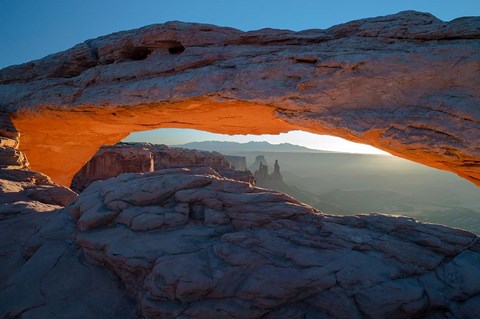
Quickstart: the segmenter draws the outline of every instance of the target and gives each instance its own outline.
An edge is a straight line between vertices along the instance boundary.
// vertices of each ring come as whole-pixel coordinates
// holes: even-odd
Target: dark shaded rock
[[[480,311],[479,304],[473,302],[480,291],[477,275],[480,271],[480,256],[476,248],[479,238],[470,233],[442,226],[418,223],[412,219],[370,215],[346,217],[324,215],[284,194],[254,187],[250,184],[222,178],[213,171],[206,169],[171,169],[144,174],[124,174],[117,178],[91,184],[68,209],[80,228],[74,236],[89,261],[106,267],[120,277],[140,305],[145,318],[171,318],[181,314],[182,318],[288,318],[292,317],[333,318],[411,318],[421,315],[467,318],[466,314]],[[97,221],[87,229],[81,226],[86,215],[95,217]]]

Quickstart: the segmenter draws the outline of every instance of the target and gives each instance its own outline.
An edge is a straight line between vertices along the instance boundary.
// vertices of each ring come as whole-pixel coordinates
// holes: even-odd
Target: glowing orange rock
[[[480,113],[480,83],[478,49],[480,41],[480,18],[474,17],[457,19],[447,23],[428,14],[409,11],[389,16],[355,21],[323,30],[292,31],[267,29],[249,32],[209,25],[174,22],[118,33],[83,42],[69,50],[21,65],[0,70],[0,106],[13,114],[15,125],[22,135],[20,149],[26,153],[33,169],[44,172],[63,185],[68,185],[73,176],[101,145],[115,143],[131,132],[164,127],[191,128],[226,134],[251,133],[277,133],[298,129],[315,133],[335,135],[352,141],[366,143],[401,157],[441,169],[452,171],[480,186]]]

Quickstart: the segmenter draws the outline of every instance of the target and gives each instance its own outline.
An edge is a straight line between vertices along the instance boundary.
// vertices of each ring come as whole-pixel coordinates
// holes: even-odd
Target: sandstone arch
[[[299,32],[267,29],[249,32],[209,25],[171,22],[113,34],[84,42],[68,50],[22,65],[9,67],[0,71],[0,107],[12,114],[15,126],[21,132],[21,148],[27,155],[33,169],[46,173],[61,185],[68,185],[73,175],[95,152],[100,145],[119,141],[130,132],[163,127],[194,128],[221,133],[277,133],[295,129],[338,136],[357,142],[367,143],[396,155],[434,167],[454,172],[480,186],[480,71],[480,18],[474,17],[457,19],[446,23],[426,13],[403,12],[395,15],[355,21],[325,30],[307,30]]]

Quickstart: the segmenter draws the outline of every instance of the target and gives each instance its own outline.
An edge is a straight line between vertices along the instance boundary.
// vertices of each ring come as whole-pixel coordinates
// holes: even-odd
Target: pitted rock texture
[[[132,296],[136,297],[143,316],[147,318],[438,318],[475,318],[480,312],[480,245],[479,238],[470,233],[437,225],[418,223],[411,219],[377,215],[345,217],[324,215],[284,194],[252,186],[247,183],[223,179],[210,169],[172,169],[144,174],[123,174],[116,178],[92,183],[67,210],[76,222],[78,228],[74,236],[89,261],[107,268],[120,277]]]
[[[354,21],[323,30],[294,31],[265,29],[248,32],[210,25],[174,22],[121,32],[86,41],[66,51],[24,64],[0,70],[0,107],[14,115],[16,128],[22,133],[22,148],[27,154],[33,169],[46,173],[62,185],[69,185],[73,176],[103,144],[112,144],[124,138],[131,132],[163,127],[192,128],[227,134],[245,134],[278,133],[296,129],[322,134],[336,135],[352,141],[367,143],[401,157],[455,173],[480,186],[480,127],[480,74],[479,69],[480,17],[467,17],[444,22],[427,13],[408,11],[393,15]]]
[[[179,148],[160,144],[140,143],[118,143],[111,146],[102,146],[98,151],[82,168],[74,177],[71,186],[74,191],[81,192],[93,182],[99,180],[103,180],[117,176],[123,173],[143,173],[161,169],[172,168],[207,167],[211,167],[225,177],[248,182],[253,182],[253,175],[248,171],[235,171],[231,163],[221,154],[217,152],[212,152]]]

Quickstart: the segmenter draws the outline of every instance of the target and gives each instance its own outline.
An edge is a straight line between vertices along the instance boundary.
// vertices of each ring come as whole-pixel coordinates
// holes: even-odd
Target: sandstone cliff
[[[26,152],[33,169],[43,172],[62,185],[69,185],[73,176],[103,144],[115,144],[131,132],[163,127],[192,128],[227,134],[279,133],[294,129],[339,136],[352,141],[367,143],[396,155],[434,167],[451,171],[480,185],[480,168],[478,142],[480,138],[480,89],[479,57],[480,17],[467,17],[444,22],[427,13],[407,11],[398,14],[354,21],[323,30],[294,31],[266,29],[247,32],[210,25],[174,22],[121,32],[86,41],[68,50],[29,63],[0,70],[0,108],[13,113],[16,127],[22,134],[21,148]]]
[[[111,146],[102,146],[97,152],[82,168],[74,177],[70,187],[75,191],[80,192],[90,185],[93,181],[102,180],[117,176],[123,173],[135,173],[150,172],[154,171],[154,160],[152,152],[146,147],[139,145],[118,144]]]
[[[227,161],[223,155],[217,152],[212,152],[179,148],[171,147],[164,145],[152,144],[150,147],[154,155],[155,166],[155,170],[167,168],[188,167],[211,167],[217,169],[233,169],[232,165]]]
[[[247,182],[253,182],[253,177],[251,173],[247,171],[235,171],[231,163],[221,153],[186,149],[171,147],[164,145],[144,143],[119,143],[112,146],[102,146],[98,151],[82,168],[74,177],[71,186],[74,191],[81,192],[93,182],[99,180],[103,180],[117,176],[123,173],[144,173],[167,168],[192,167],[211,167],[226,177]]]

